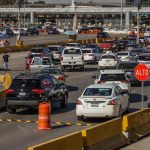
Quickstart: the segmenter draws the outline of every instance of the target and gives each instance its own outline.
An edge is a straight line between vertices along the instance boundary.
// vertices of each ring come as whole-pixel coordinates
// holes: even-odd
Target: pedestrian
[[[6,51],[5,54],[3,56],[3,67],[5,71],[5,73],[8,69],[9,56]]]

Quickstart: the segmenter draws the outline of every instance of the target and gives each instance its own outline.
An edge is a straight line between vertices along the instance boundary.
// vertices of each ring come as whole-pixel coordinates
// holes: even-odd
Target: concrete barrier
[[[83,145],[82,138],[82,133],[80,132],[76,132],[65,136],[63,136],[59,138],[57,138],[53,140],[48,141],[38,145],[33,146],[28,148],[28,150],[82,150]]]
[[[83,130],[82,132],[84,147],[89,150],[109,150],[117,148],[127,143],[127,139],[125,137],[122,133],[122,120],[121,118],[117,118],[117,119],[112,120],[101,124],[90,128],[86,130]]]
[[[127,115],[123,116],[123,130],[127,135],[130,143],[130,141],[137,141],[138,139],[139,138],[143,136],[148,135],[150,132],[150,109],[148,108],[146,108],[146,109],[135,112]]]
[[[12,76],[8,73],[4,74],[6,75],[0,75],[0,82],[1,86],[2,86],[6,89],[8,89],[12,81]]]

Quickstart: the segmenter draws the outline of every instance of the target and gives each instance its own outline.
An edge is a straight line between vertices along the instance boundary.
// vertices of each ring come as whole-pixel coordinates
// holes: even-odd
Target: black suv
[[[27,31],[28,36],[30,34],[31,35],[35,35],[33,34],[39,35],[39,31],[35,28],[28,28]]]
[[[46,101],[51,102],[52,108],[56,103],[61,105],[61,107],[65,107],[67,106],[68,92],[65,85],[63,83],[59,83],[59,82],[56,78],[52,76],[47,74],[37,73],[21,73],[14,78],[9,89],[6,90],[7,98],[6,102],[7,106],[7,111],[10,113],[15,113],[17,108],[37,108],[39,103],[42,102]]]

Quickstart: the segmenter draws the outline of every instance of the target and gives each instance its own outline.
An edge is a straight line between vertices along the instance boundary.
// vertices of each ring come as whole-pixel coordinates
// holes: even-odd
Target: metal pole
[[[141,105],[141,109],[144,109],[144,81],[142,81],[141,94],[142,100]]]
[[[76,8],[76,4],[75,0],[72,0],[72,8],[73,6],[75,13],[74,11],[73,24],[73,30],[76,31],[77,21],[77,15]]]
[[[140,26],[139,13],[139,7],[137,10],[137,44],[139,44],[139,30]]]
[[[21,27],[20,22],[20,6],[18,6],[18,31],[19,31],[18,35],[17,40],[20,40],[20,25]]]
[[[121,0],[121,8],[120,21],[120,30],[124,29],[123,28],[123,0]]]
[[[24,29],[25,27],[25,0],[24,2]]]

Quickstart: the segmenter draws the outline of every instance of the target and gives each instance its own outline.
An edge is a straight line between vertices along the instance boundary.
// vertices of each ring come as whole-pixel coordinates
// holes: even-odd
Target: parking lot
[[[76,102],[78,98],[86,87],[94,83],[94,79],[91,77],[97,74],[98,64],[85,64],[85,71],[74,70],[66,71],[65,74],[69,76],[66,79],[66,83],[69,94],[68,101],[68,108],[61,108],[56,106],[51,116],[52,126],[52,130],[42,131],[38,132],[36,123],[27,123],[11,122],[5,119],[20,120],[27,120],[36,121],[38,118],[37,111],[29,109],[24,109],[18,110],[16,114],[9,114],[5,109],[0,112],[0,119],[5,120],[1,122],[0,130],[2,139],[0,141],[1,149],[6,149],[17,150],[18,148],[24,150],[30,145],[38,144],[39,143],[71,132],[80,130],[87,127],[87,126],[76,125],[77,121],[78,123],[75,112]],[[27,56],[27,52],[18,52],[10,54],[10,59],[9,66],[10,70],[9,72],[14,76],[19,73],[25,71],[25,56]],[[135,111],[141,108],[141,87],[136,86],[131,88],[131,101],[129,113]],[[144,106],[146,107],[149,102],[149,95],[150,97],[149,90],[150,82],[146,80],[144,90]],[[109,119],[87,119],[84,123],[92,124],[104,122]],[[63,123],[70,122],[75,125],[69,126],[65,126],[62,124],[58,125],[57,121]],[[60,64],[55,65],[60,69]],[[2,60],[1,58],[0,64],[2,64]],[[3,73],[3,71],[0,72]],[[2,54],[1,57],[2,59]],[[84,122],[79,122],[82,123]]]

